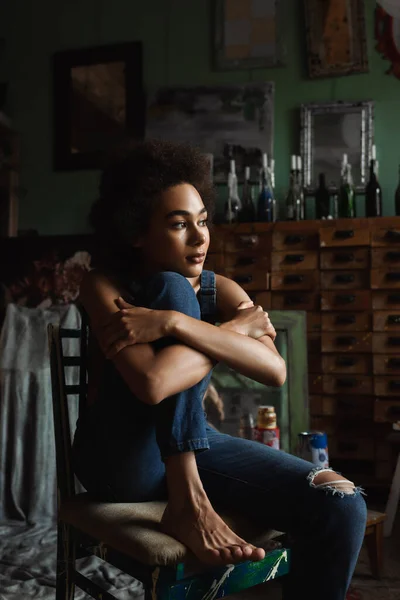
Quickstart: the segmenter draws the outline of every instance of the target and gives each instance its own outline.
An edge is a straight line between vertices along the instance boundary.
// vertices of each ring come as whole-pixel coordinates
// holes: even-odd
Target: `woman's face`
[[[201,274],[210,239],[207,223],[207,213],[200,195],[192,185],[184,183],[173,187],[163,192],[152,215],[149,228],[145,236],[139,240],[139,246],[142,250],[146,271],[154,271],[167,270],[177,272],[188,278],[194,278]]]

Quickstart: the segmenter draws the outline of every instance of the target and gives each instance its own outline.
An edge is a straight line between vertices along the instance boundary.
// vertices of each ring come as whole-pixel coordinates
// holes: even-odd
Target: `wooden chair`
[[[97,600],[110,600],[116,597],[76,570],[75,561],[83,556],[95,555],[118,568],[143,583],[146,597],[155,600],[177,600],[183,597],[187,600],[213,600],[288,574],[291,550],[281,544],[282,533],[274,531],[258,532],[255,526],[237,515],[221,514],[222,518],[240,535],[251,542],[266,548],[266,557],[260,562],[247,561],[239,564],[213,568],[200,565],[184,545],[160,531],[159,525],[166,503],[160,502],[132,503],[108,503],[95,501],[86,493],[76,494],[74,476],[71,465],[71,433],[68,404],[70,395],[79,395],[79,410],[83,409],[86,399],[87,376],[86,371],[86,352],[88,337],[88,328],[84,324],[81,330],[62,329],[52,324],[48,326],[57,468],[58,508],[58,533],[56,587],[56,600],[73,600],[75,585]],[[64,356],[62,341],[67,338],[76,338],[80,340],[80,353],[75,356]],[[79,383],[75,385],[66,385],[65,367],[75,367],[79,369]]]

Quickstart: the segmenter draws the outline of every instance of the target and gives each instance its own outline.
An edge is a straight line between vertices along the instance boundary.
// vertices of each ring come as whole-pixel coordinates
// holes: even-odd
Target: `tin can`
[[[274,406],[261,405],[258,409],[257,420],[257,427],[260,429],[273,429],[277,427],[277,418]]]
[[[317,432],[302,432],[298,434],[298,456],[318,466],[326,468],[329,467],[328,442],[327,433],[315,431]]]
[[[239,433],[239,437],[252,440],[254,439],[254,416],[250,413],[247,412],[242,414],[240,418]]]
[[[256,427],[254,431],[254,439],[257,441],[262,443],[275,449],[280,449],[280,431],[278,427],[266,429]]]

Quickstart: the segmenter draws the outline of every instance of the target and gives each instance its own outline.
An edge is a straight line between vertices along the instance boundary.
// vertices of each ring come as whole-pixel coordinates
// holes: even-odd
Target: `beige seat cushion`
[[[166,504],[165,502],[123,503],[109,503],[97,502],[90,499],[87,494],[79,494],[64,503],[60,510],[60,519],[107,545],[147,565],[173,566],[180,562],[193,562],[193,555],[183,544],[160,531],[159,526]],[[272,539],[281,534],[274,530],[262,531],[241,517],[225,514],[220,515],[236,533],[248,541],[269,550],[280,545]]]

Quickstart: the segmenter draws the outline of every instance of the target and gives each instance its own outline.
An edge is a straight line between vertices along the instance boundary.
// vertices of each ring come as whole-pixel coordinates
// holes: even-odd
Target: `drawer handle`
[[[345,263],[350,262],[354,260],[354,254],[352,253],[335,253],[334,256],[334,262]]]
[[[346,367],[350,367],[355,365],[357,361],[356,360],[356,359],[350,357],[340,356],[341,357],[337,357],[335,362],[336,366]]]
[[[351,283],[355,281],[355,277],[354,274],[339,274],[334,277],[334,281],[337,283]]]
[[[253,257],[240,257],[242,258],[238,258],[235,264],[235,266],[239,267],[240,266],[248,266],[254,264],[256,261],[257,260]]]
[[[400,232],[395,230],[388,230],[385,235],[384,237],[394,242],[400,242]]]
[[[400,346],[400,337],[395,337],[390,336],[387,340],[388,345],[393,346]]]
[[[400,315],[389,315],[387,319],[388,324],[400,324]]]
[[[399,368],[400,366],[400,358],[390,358],[387,362],[387,367],[390,368]]]
[[[396,262],[400,261],[400,252],[392,251],[386,253],[385,257],[388,261],[392,262]]]
[[[339,325],[347,325],[354,324],[356,321],[356,316],[351,314],[352,315],[340,315],[336,316],[335,323]]]
[[[286,296],[285,299],[285,304],[287,305],[302,304],[306,303],[306,298],[303,296],[299,295],[296,295],[292,296]]]
[[[292,263],[296,263],[303,262],[305,257],[303,256],[305,255],[297,254],[289,254],[285,256],[285,262]]]
[[[338,379],[337,378],[336,383],[338,387],[347,388],[352,388],[357,386],[357,380],[355,379]]]
[[[385,275],[386,280],[396,282],[400,281],[400,272],[390,272]]]
[[[240,284],[246,284],[251,282],[253,278],[252,275],[240,275],[242,276],[238,276],[234,277],[234,281]]]
[[[388,386],[391,391],[395,391],[400,389],[400,381],[398,380],[392,380],[390,381]]]
[[[337,303],[342,304],[347,304],[354,303],[356,298],[356,296],[354,295],[337,295],[336,298]]]
[[[304,281],[304,277],[303,275],[291,274],[289,275],[284,276],[284,283],[287,284],[291,284],[300,283]]]
[[[258,236],[256,235],[243,235],[238,237],[241,243],[245,246],[254,246],[258,241]]]
[[[389,294],[387,298],[387,302],[390,303],[400,303],[400,294]]]
[[[354,231],[352,230],[339,230],[334,233],[334,237],[338,239],[346,239],[353,238],[354,236]]]
[[[292,245],[293,244],[297,244],[303,241],[304,241],[304,236],[298,235],[287,235],[285,238],[285,243],[288,244]]]
[[[353,336],[340,336],[336,338],[336,344],[342,346],[353,345],[357,340],[358,339]]]

